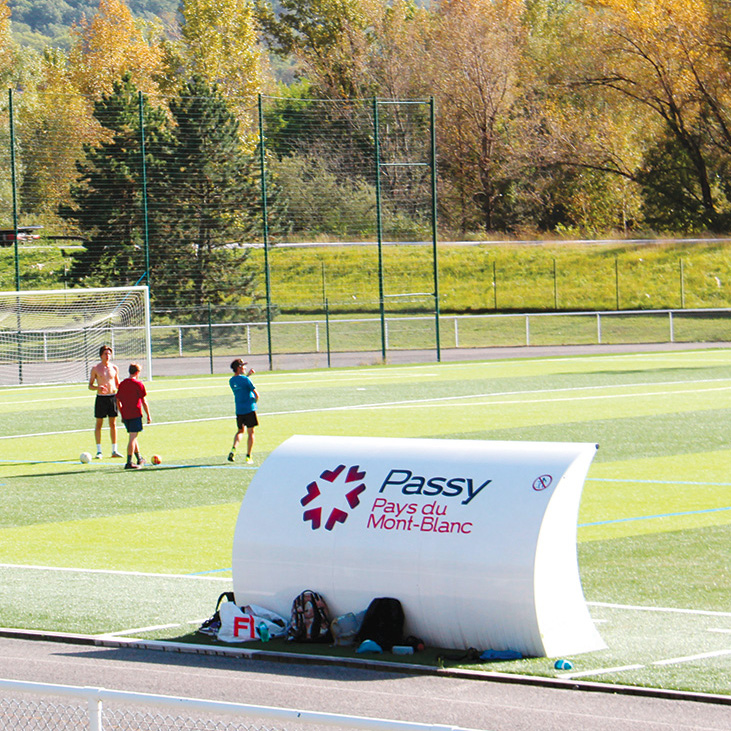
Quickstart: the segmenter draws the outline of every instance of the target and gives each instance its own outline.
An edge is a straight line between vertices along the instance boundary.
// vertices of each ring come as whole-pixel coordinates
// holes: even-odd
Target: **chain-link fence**
[[[191,79],[177,96],[168,98],[143,96],[128,79],[121,79],[110,94],[97,99],[48,91],[9,92],[0,105],[0,147],[9,153],[0,158],[0,197],[2,207],[0,240],[13,254],[0,257],[0,289],[17,289],[149,285],[153,314],[185,321],[185,312],[203,308],[247,310],[247,319],[267,323],[269,346],[276,348],[270,328],[292,286],[280,244],[295,242],[367,242],[375,245],[348,278],[358,278],[358,297],[340,286],[340,272],[323,273],[317,286],[305,286],[300,304],[305,309],[326,304],[334,316],[376,310],[382,319],[391,311],[436,312],[439,302],[436,260],[436,182],[434,112],[432,100],[328,100],[262,97],[255,100],[231,99],[199,79]],[[403,291],[403,277],[394,275],[385,242],[427,243],[409,267],[408,291]],[[55,247],[64,261],[51,272],[38,247]]]
[[[298,731],[336,728],[369,731],[456,731],[458,727],[397,721],[292,709],[257,706],[244,704],[110,690],[100,688],[67,686],[0,679],[0,730],[29,731],[48,729],[55,731],[179,731],[183,729],[191,731]]]

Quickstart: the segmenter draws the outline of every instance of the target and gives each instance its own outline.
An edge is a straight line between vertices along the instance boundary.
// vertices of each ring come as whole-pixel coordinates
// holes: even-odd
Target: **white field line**
[[[600,675],[641,669],[646,666],[639,664],[634,665],[619,666],[607,668],[602,668],[577,672],[559,673],[556,677],[567,679],[578,678],[578,677]]]
[[[672,360],[681,356],[691,356],[700,361],[709,360],[713,363],[718,362],[727,363],[729,358],[727,349],[721,347],[717,350],[695,350],[649,353],[633,353],[605,354],[582,356],[581,355],[561,357],[507,359],[511,368],[538,364],[553,363],[580,362],[589,361],[593,363],[608,360],[648,360],[655,361]],[[397,366],[388,366],[387,372],[372,373],[367,367],[359,371],[359,375],[364,377],[385,378],[392,374],[407,371],[411,373],[418,370],[438,368],[442,373],[449,369],[468,369],[478,367],[484,369],[498,369],[504,366],[506,360],[444,362],[437,364],[408,364]],[[317,379],[329,381],[334,377],[344,376],[352,377],[354,369],[329,369],[317,372],[308,372],[308,376],[314,383]],[[51,391],[56,393],[60,384],[46,384],[26,386],[8,386],[14,393]],[[254,374],[259,380],[277,380],[283,378],[293,378],[293,372],[260,371]],[[207,381],[213,381],[220,384],[229,374],[214,374],[195,378],[194,384],[190,388]],[[188,376],[172,377],[184,379]],[[294,376],[296,383],[302,382]]]
[[[261,410],[261,416],[283,416],[344,411],[416,408],[428,408],[437,403],[460,402],[462,407],[472,406],[519,405],[545,403],[555,403],[642,397],[644,398],[673,395],[706,393],[731,390],[731,385],[711,388],[690,388],[626,393],[594,394],[587,396],[555,397],[505,400],[504,396],[528,396],[536,394],[552,394],[625,388],[649,388],[653,386],[662,387],[679,385],[715,383],[728,383],[731,379],[710,379],[691,382],[677,381],[653,383],[616,384],[597,386],[569,387],[554,389],[541,389],[526,391],[513,391],[426,398],[364,404],[359,404],[268,412]],[[228,420],[231,415],[160,422],[156,422],[148,426],[162,426]],[[88,428],[48,432],[0,436],[0,440],[79,433],[85,433]],[[489,399],[470,403],[464,403],[469,399]]]
[[[718,633],[731,634],[731,629],[719,628],[709,628],[708,631],[711,632]]]
[[[671,658],[652,662],[652,665],[659,666],[678,664],[686,662],[690,662],[703,659],[728,655],[731,655],[731,649],[721,650],[700,653],[695,655]]]
[[[100,634],[96,637],[103,638],[111,638],[143,632],[154,631],[179,627],[181,623],[177,623],[173,624],[157,625],[154,626],[142,627]]]
[[[621,609],[633,611],[641,611],[686,614],[719,617],[731,617],[731,612],[701,610],[677,608],[658,607],[654,607],[638,605],[630,605],[616,604],[601,602],[587,602],[588,606],[603,607],[613,609]]]
[[[231,583],[231,578],[210,576],[211,575],[193,574],[172,574],[117,570],[64,567],[0,563],[0,568],[39,571],[98,574],[111,575],[129,576],[160,579],[189,579]]]

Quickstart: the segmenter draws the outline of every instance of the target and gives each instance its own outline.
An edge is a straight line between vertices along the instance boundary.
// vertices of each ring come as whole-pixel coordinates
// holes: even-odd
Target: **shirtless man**
[[[112,447],[112,457],[122,457],[117,448],[117,431],[116,420],[118,413],[116,394],[120,383],[118,367],[110,362],[113,351],[111,347],[107,345],[101,345],[99,352],[101,361],[92,367],[88,386],[89,390],[96,392],[95,411],[96,424],[95,429],[96,447],[97,445],[96,459],[103,458],[101,440],[101,435],[104,418],[108,417]]]

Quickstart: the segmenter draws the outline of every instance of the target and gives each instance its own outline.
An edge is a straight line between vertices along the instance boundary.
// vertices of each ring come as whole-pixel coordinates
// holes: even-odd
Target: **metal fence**
[[[331,728],[382,731],[459,731],[453,726],[413,723],[318,712],[112,690],[100,688],[58,685],[2,679],[0,683],[0,729],[32,731],[36,729],[107,731],[155,731],[187,729],[191,731],[236,731],[243,730],[292,731],[296,729]]]
[[[465,315],[441,315],[441,347],[447,349],[496,347],[658,343],[731,342],[731,308],[690,310],[649,310]],[[380,348],[382,324],[380,318],[330,318],[324,317],[294,320],[277,320],[272,323],[271,345],[273,354],[320,354],[377,352]],[[212,367],[214,356],[233,355],[266,355],[268,344],[265,326],[255,322],[152,325],[152,357],[207,357]],[[437,360],[432,316],[389,316],[383,322],[386,352],[433,349]]]

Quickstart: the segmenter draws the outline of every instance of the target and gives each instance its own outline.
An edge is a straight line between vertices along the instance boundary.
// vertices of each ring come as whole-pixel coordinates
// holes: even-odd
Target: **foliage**
[[[158,90],[154,77],[162,73],[163,56],[159,28],[135,19],[124,0],[100,0],[98,13],[89,20],[84,17],[74,29],[75,43],[70,53],[71,68],[76,85],[82,93],[98,99],[101,94],[109,94],[115,82],[125,74],[129,75],[139,89],[147,93],[154,93]]]
[[[85,250],[74,254],[70,278],[89,287],[91,283],[118,286],[137,284],[145,272],[144,245],[145,227],[144,223],[140,118],[144,115],[148,163],[152,162],[166,134],[164,113],[151,107],[128,76],[114,84],[112,92],[94,104],[94,117],[104,132],[102,142],[84,145],[85,160],[79,163],[80,181],[71,188],[72,206],[62,205],[60,211],[62,217],[73,224],[86,240]]]
[[[257,158],[243,152],[239,134],[239,124],[216,85],[212,87],[200,77],[194,77],[187,82],[180,96],[171,101],[172,134],[165,139],[159,163],[151,172],[150,211],[152,225],[151,276],[155,284],[155,296],[178,305],[201,305],[211,302],[241,301],[251,296],[254,278],[252,270],[246,266],[249,250],[232,248],[256,236],[260,226],[260,192]]]
[[[183,20],[182,34],[189,73],[198,75],[212,85],[216,85],[232,103],[236,98],[243,108],[238,117],[242,122],[246,117],[243,110],[252,106],[254,96],[262,89],[264,60],[257,38],[252,0],[184,0],[182,7]]]

